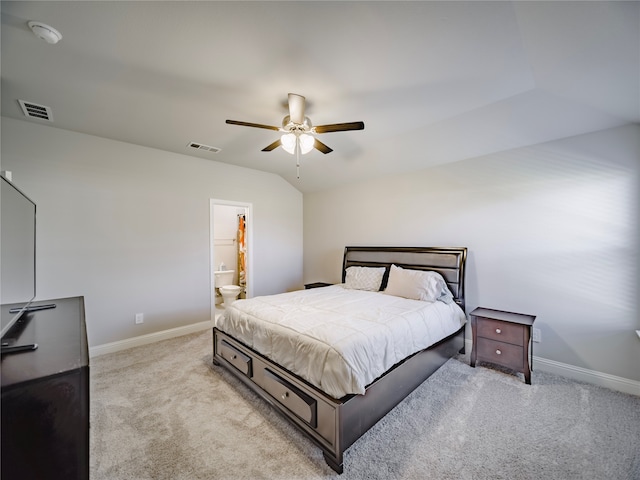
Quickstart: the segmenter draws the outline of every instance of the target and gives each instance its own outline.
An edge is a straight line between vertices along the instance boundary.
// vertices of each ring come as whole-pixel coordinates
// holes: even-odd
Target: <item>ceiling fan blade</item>
[[[289,93],[288,96],[289,110],[289,114],[291,122],[298,124],[303,124],[305,119],[305,97],[297,94]]]
[[[335,124],[322,125],[314,127],[315,132],[319,134],[324,133],[344,131],[355,130],[360,130],[364,129],[364,122],[354,122]]]
[[[280,146],[281,146],[281,140],[279,139],[274,142],[261,150],[264,152],[268,152],[271,151]]]
[[[314,142],[314,148],[325,154],[327,154],[333,151],[331,148],[319,141],[320,140],[315,139]]]
[[[266,129],[278,131],[281,129],[278,127],[261,124],[246,122],[231,120],[226,120],[227,125],[228,124],[244,126]]]

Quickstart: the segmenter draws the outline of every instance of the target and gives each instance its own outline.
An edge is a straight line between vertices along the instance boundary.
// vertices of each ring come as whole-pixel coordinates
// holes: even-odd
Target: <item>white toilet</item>
[[[218,270],[214,272],[215,280],[214,278],[215,287],[223,297],[223,306],[228,306],[235,300],[242,291],[242,287],[233,284],[234,270]]]

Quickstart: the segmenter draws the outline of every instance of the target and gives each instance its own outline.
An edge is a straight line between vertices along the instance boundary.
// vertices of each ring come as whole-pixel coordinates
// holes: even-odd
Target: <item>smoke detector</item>
[[[29,21],[28,25],[35,35],[39,38],[45,41],[50,44],[56,44],[63,36],[54,28],[41,22],[33,21]]]

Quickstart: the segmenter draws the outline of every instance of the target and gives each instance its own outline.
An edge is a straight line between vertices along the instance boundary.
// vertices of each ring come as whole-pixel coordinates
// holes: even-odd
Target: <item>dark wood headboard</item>
[[[344,253],[342,276],[342,282],[345,283],[346,269],[351,266],[380,267],[387,267],[382,282],[381,291],[385,288],[387,283],[390,267],[393,264],[403,268],[418,270],[431,270],[440,273],[445,280],[456,302],[465,311],[465,267],[467,252],[467,247],[382,247],[360,246],[346,246]]]

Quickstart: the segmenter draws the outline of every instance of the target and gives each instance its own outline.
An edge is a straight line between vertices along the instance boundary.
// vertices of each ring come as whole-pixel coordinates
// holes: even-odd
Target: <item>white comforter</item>
[[[216,320],[217,327],[287,369],[295,373],[334,398],[340,398],[348,394],[364,394],[366,386],[403,359],[433,344],[457,331],[466,321],[465,313],[454,303],[448,304],[437,301],[432,303],[401,298],[382,293],[347,289],[340,285],[325,287],[236,301],[225,309],[225,313]]]

